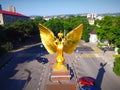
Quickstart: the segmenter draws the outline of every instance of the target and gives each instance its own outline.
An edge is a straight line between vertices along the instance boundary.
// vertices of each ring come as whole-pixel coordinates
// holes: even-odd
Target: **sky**
[[[67,14],[75,14],[92,13],[100,14],[103,13],[113,13],[120,12],[120,0],[0,0],[0,4],[2,5],[2,9],[4,10],[8,10],[8,6],[15,6],[16,10],[16,12],[29,16],[35,15],[44,16],[56,15]]]

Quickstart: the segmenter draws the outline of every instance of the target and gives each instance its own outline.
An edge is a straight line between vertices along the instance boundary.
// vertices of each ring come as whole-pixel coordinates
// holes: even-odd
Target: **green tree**
[[[50,29],[51,31],[52,29],[52,31],[55,35],[56,37],[57,35],[60,31],[64,32],[64,28],[62,20],[58,18],[53,19],[55,18],[51,19],[47,22],[43,24]]]
[[[115,62],[113,70],[116,74],[117,75],[119,75],[120,77],[120,57],[116,57],[115,60]]]
[[[100,26],[96,29],[97,31],[98,36],[101,41],[108,40],[109,42],[109,44],[116,44],[116,46],[119,46],[120,44],[118,40],[119,40],[120,31],[119,27],[120,28],[119,24],[120,26],[119,20],[120,22],[120,17],[105,16],[102,20],[98,21],[97,20],[97,24]]]
[[[91,25],[90,26],[86,17],[82,17],[81,19],[81,23],[82,22],[84,27],[83,30],[82,39],[87,42],[89,41],[90,33],[91,30],[94,29]]]
[[[120,48],[120,36],[119,38],[120,34],[120,16],[116,17],[115,18],[113,24],[114,28],[115,40],[114,41],[116,46]]]
[[[42,17],[38,17],[32,20],[35,25],[38,26],[38,24],[43,24],[47,21]]]
[[[6,37],[6,31],[3,25],[2,27],[0,24],[0,46],[1,44],[2,46],[3,42],[4,44],[7,39],[6,40],[7,35]]]
[[[57,33],[61,32],[60,31],[64,32],[64,36],[65,35],[72,30],[78,26],[78,25],[83,24],[84,26],[83,30],[82,39],[86,41],[89,41],[89,35],[91,28],[91,27],[88,22],[87,18],[82,16],[71,16],[68,18],[54,18],[56,19],[53,18],[48,21],[43,24],[55,33],[54,34],[57,36]]]

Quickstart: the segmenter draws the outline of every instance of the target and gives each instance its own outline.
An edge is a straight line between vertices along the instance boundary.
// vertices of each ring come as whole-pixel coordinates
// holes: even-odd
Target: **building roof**
[[[92,34],[96,34],[96,32],[97,31],[93,30],[89,33]]]
[[[28,17],[24,15],[16,12],[8,11],[4,10],[0,10],[0,13],[10,15],[17,16]]]

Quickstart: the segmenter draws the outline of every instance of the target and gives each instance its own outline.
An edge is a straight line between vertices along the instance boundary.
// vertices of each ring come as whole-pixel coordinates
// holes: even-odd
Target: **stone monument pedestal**
[[[63,81],[70,80],[70,78],[71,76],[69,71],[67,70],[65,71],[52,71],[51,78],[52,81]]]
[[[50,75],[48,77],[46,83],[46,88],[45,86],[46,89],[44,90],[76,90],[77,86],[76,78],[74,76],[71,80],[70,70],[66,70],[64,71],[52,71]]]
[[[48,82],[46,85],[46,90],[76,90],[76,86],[75,82],[69,82],[71,81],[67,82],[61,82],[63,81],[59,82]]]

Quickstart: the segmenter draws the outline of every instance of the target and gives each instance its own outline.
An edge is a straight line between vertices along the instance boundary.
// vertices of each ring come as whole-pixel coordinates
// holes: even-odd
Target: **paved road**
[[[104,56],[101,57],[101,53],[103,54],[103,52],[100,53],[95,52],[91,50],[90,52],[90,50],[86,51],[88,50],[84,51],[85,50],[78,52],[75,54],[74,52],[73,56],[77,56],[75,58],[77,59],[73,62],[78,79],[80,77],[86,76],[91,77],[93,77],[95,80],[97,89],[100,90],[120,90],[120,77],[116,76],[113,72],[111,67],[110,66],[106,61],[105,59],[108,59],[105,57],[104,59]]]
[[[32,81],[34,86],[32,86],[34,87],[30,89],[33,90],[38,90],[36,89],[40,86],[38,85],[41,72],[41,70],[43,66],[43,65],[36,60],[35,59],[37,54],[41,52],[46,53],[46,52],[40,49],[40,45],[35,45],[37,46],[32,46],[28,47],[25,49],[18,51],[17,51],[13,53],[18,53],[12,58],[11,62],[10,62],[1,70],[0,71],[0,90],[23,90],[21,89],[28,87],[26,86],[30,84],[28,83]]]
[[[1,71],[0,69],[0,89],[3,90],[43,90],[45,89],[44,84],[45,86],[45,79],[48,73],[47,72],[49,64],[50,63],[45,64],[39,63],[36,59],[36,57],[41,51],[44,55],[45,53],[48,60],[50,60],[54,59],[55,55],[48,55],[45,50],[41,50],[39,45],[38,45],[25,49],[15,53],[18,53],[13,57],[11,62],[5,66]],[[71,55],[69,55],[65,54],[65,56],[69,62],[70,65],[74,70],[77,76],[76,77],[78,78],[83,76],[87,76],[92,77],[96,80],[96,85],[98,89],[99,90],[120,90],[120,84],[119,86],[120,80],[120,78],[115,75],[112,70],[108,63],[106,63],[104,59],[106,59],[107,58],[101,57],[101,53],[94,52],[93,49],[87,46],[83,46],[79,48],[77,48],[79,52],[76,52]]]

